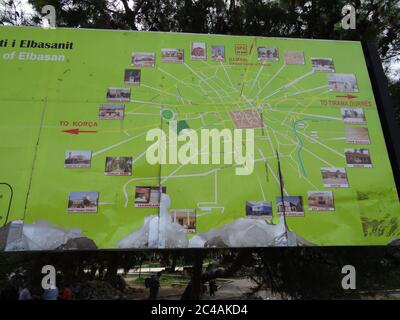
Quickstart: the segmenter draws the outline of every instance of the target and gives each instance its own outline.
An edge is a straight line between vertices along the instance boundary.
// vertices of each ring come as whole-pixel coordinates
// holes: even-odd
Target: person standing
[[[25,283],[19,288],[18,300],[32,300],[32,297],[30,292]]]
[[[72,300],[72,291],[69,286],[70,285],[65,285],[62,290],[61,296],[61,300]]]
[[[44,300],[56,300],[58,299],[59,291],[57,287],[53,288],[45,289],[43,293],[42,298]]]
[[[153,300],[157,299],[158,294],[160,286],[160,283],[158,277],[154,275],[152,275],[148,282],[148,284],[150,291],[149,300]]]
[[[210,281],[209,279],[209,293],[210,297],[213,296],[215,296],[215,293],[217,290],[216,280],[215,279],[211,279]]]

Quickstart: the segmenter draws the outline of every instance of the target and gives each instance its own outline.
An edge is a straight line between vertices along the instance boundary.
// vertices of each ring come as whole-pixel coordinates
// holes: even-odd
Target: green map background
[[[303,196],[305,217],[287,217],[288,227],[299,236],[316,245],[361,245],[386,244],[400,234],[399,219],[399,203],[373,94],[360,42],[286,39],[187,34],[60,29],[52,30],[23,27],[0,27],[0,39],[31,40],[49,42],[74,42],[74,50],[0,48],[0,154],[0,181],[11,184],[15,193],[8,222],[22,218],[27,224],[44,219],[59,227],[80,229],[84,235],[94,240],[99,248],[115,248],[118,241],[142,226],[146,216],[157,214],[158,209],[134,208],[133,198],[136,185],[157,185],[161,181],[171,198],[171,209],[197,209],[197,232],[205,232],[245,217],[245,202],[267,200],[273,202],[274,224],[277,220],[275,198],[280,195],[277,180],[277,164],[274,152],[279,150],[285,187],[290,196]],[[266,125],[264,137],[261,129],[256,129],[255,170],[251,176],[236,176],[233,168],[222,165],[149,165],[143,155],[150,143],[144,140],[148,129],[161,127],[168,130],[168,122],[160,120],[160,106],[173,110],[178,120],[186,120],[190,128],[236,128],[228,111],[258,108],[261,104]],[[328,140],[344,136],[344,121],[305,121],[303,141],[305,151],[301,153],[307,176],[301,175],[297,155],[299,143],[293,131],[293,121],[317,115],[341,118],[340,106],[320,106],[320,99],[331,99],[347,93],[328,92],[326,73],[311,73],[311,57],[334,58],[336,73],[352,73],[356,74],[359,90],[356,100],[369,100],[373,106],[364,108],[371,141],[369,146],[349,145],[343,140]],[[141,86],[131,86],[133,102],[126,103],[124,121],[98,121],[98,106],[106,102],[106,88],[131,87],[123,84],[124,69],[137,69],[130,64],[132,52],[156,52],[156,68],[141,68]],[[98,213],[67,213],[68,193],[77,191],[96,191],[100,193]],[[333,190],[336,211],[331,212],[312,212],[307,210],[307,190]],[[133,156],[134,162],[131,177],[104,176],[105,156]],[[330,166],[346,168],[350,188],[324,188],[320,168]],[[347,168],[343,149],[368,147],[374,168]],[[93,150],[91,169],[64,169],[65,150]],[[66,62],[3,60],[3,54],[11,51],[66,55]],[[61,132],[74,127],[60,127],[60,120],[77,121],[97,121],[99,126],[80,130],[99,130],[96,134],[71,135]],[[256,56],[256,46],[270,46],[279,48],[279,61],[269,61],[261,69]],[[160,63],[161,48],[184,48],[185,64]],[[255,65],[229,65],[229,58],[242,57],[235,54],[235,44],[245,44],[252,50],[247,60]],[[190,42],[205,42],[207,46],[207,61],[190,60]],[[283,65],[283,51],[304,51],[305,65]],[[225,63],[216,62],[211,59],[211,45],[225,45]],[[0,186],[3,196],[0,200],[0,225],[4,225],[8,190]],[[198,202],[210,202],[211,211],[199,210]],[[318,130],[318,139],[309,139],[311,130]],[[294,85],[284,86],[297,79]],[[176,177],[195,174],[199,176]],[[118,146],[102,151],[121,142]],[[257,92],[265,86],[258,97]]]

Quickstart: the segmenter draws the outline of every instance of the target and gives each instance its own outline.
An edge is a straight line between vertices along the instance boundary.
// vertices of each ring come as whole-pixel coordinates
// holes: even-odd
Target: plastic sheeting
[[[119,248],[183,248],[190,247],[194,248],[205,247],[251,247],[284,246],[311,245],[290,231],[286,231],[285,221],[282,215],[279,222],[277,225],[269,224],[264,220],[250,219],[239,219],[219,229],[213,229],[206,233],[196,235],[189,241],[183,227],[176,223],[172,222],[169,212],[170,204],[170,197],[166,194],[161,194],[160,215],[146,218],[143,226],[139,229],[131,233],[123,239],[117,244]]]
[[[57,227],[46,221],[38,221],[32,224],[21,224],[22,231],[21,236],[8,242],[5,250],[8,251],[35,250],[55,250],[64,245],[71,239],[85,238],[78,229],[65,229]],[[12,223],[18,225],[18,220]]]
[[[285,246],[289,245],[283,216],[281,217],[279,223],[276,225],[266,223],[265,220],[249,219],[239,219],[230,224],[225,225],[223,228],[217,229],[213,229],[206,233],[195,235],[190,241],[189,247],[252,247],[275,246]]]
[[[160,212],[159,216],[154,216],[146,217],[143,226],[139,229],[131,233],[116,244],[120,248],[184,248],[188,247],[189,242],[186,236],[185,229],[179,224],[172,222],[169,212],[170,204],[170,197],[166,194],[161,194],[160,205]]]

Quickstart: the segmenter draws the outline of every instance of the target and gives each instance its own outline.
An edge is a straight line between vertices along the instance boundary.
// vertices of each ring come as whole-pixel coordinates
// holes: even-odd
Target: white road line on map
[[[115,203],[109,202],[98,202],[98,205],[112,205]]]
[[[290,156],[289,157],[291,161],[292,159],[293,163],[294,161],[295,167],[292,165],[294,167],[295,171],[297,171],[299,178],[301,178],[301,172],[300,167],[298,163],[293,156],[293,152],[297,149],[297,147],[295,147],[294,151],[290,152]],[[291,164],[290,160],[289,163],[290,164]]]
[[[160,92],[163,96],[165,94],[171,96],[172,96],[178,99],[182,98],[181,97],[177,95],[170,93],[166,91],[164,91],[160,89],[149,86],[145,84],[141,84],[142,87],[145,87],[153,90],[156,91]],[[187,99],[184,100],[187,100],[190,105],[191,101],[192,100]]]
[[[319,118],[330,119],[332,120],[343,121],[343,119],[338,117],[328,116],[316,114],[304,113],[300,112],[290,111],[290,113],[302,115],[314,117]],[[289,111],[285,111],[274,109],[271,108],[270,111],[283,113],[287,113]]]
[[[200,80],[206,84],[210,87],[212,91],[214,91],[217,96],[218,96],[221,101],[221,102],[225,102],[224,101],[217,91],[207,82],[202,79],[202,77],[198,76],[200,75],[196,73],[188,64],[184,63],[185,66]]]
[[[266,61],[263,61],[261,65],[253,82],[252,83],[252,84],[248,92],[251,93],[255,84],[256,84],[261,73],[266,63]]]
[[[235,91],[239,92],[237,91],[240,91],[234,86],[230,77],[226,70],[224,63],[220,62],[220,64],[222,67],[227,78],[228,78],[229,82],[230,83],[232,88],[236,90]]]
[[[214,82],[214,85],[220,88],[220,90],[226,94],[228,98],[232,99],[232,98],[226,90],[222,88],[219,84],[212,80],[211,81],[213,84]],[[236,104],[239,109],[240,107],[236,101],[235,100],[235,104]],[[198,73],[204,77],[205,75],[201,72]],[[223,97],[221,95],[217,95],[221,98]],[[218,91],[214,89],[215,93],[216,92]]]
[[[123,191],[126,201],[124,207],[125,208],[127,208],[129,201],[129,197],[127,193],[126,188],[131,182],[136,181],[156,180],[160,179],[158,178],[160,177],[149,177],[147,178],[134,178],[127,181],[123,186]]]
[[[281,87],[277,89],[268,95],[261,99],[264,100],[265,100],[282,91],[290,87],[295,83],[296,83],[313,74],[314,74],[314,71],[311,71],[307,73],[298,78],[295,79]]]
[[[181,164],[179,167],[174,170],[166,177],[162,180],[161,180],[160,184],[162,185],[164,183],[172,176],[183,167],[187,164]],[[190,159],[191,160],[199,155],[199,151],[197,149],[196,152]],[[208,144],[207,146],[204,146],[200,151],[200,153],[204,152],[204,150],[209,148]]]
[[[330,167],[336,167],[324,159],[320,157],[310,150],[306,148],[303,145],[303,150],[309,153],[316,158]]]
[[[294,84],[292,85],[295,90],[297,90],[297,92],[303,91],[297,87],[298,86]]]
[[[326,164],[330,167],[336,167],[334,166],[324,159],[320,157],[311,151],[303,145],[303,150],[309,153],[319,160]],[[297,145],[299,143],[295,141],[288,136],[282,134],[278,131],[276,131],[277,134],[292,142]]]
[[[267,127],[266,126],[267,136],[268,134],[268,139],[271,149],[271,153],[274,153],[275,151],[275,149],[273,145],[271,136],[269,132],[269,128]],[[264,123],[263,123],[264,125],[266,124]]]
[[[159,67],[156,67],[156,69],[161,71],[162,72],[175,80],[180,83],[181,83],[187,87],[191,89],[197,93],[198,93],[194,88],[180,79],[176,77],[168,72]]]
[[[308,140],[318,144],[322,146],[328,150],[329,150],[334,153],[343,158],[345,158],[345,155],[326,145],[317,140],[306,135],[298,131],[298,133],[302,135],[308,139]]]
[[[346,140],[346,138],[344,137],[337,137],[335,138],[329,138],[321,139],[321,141],[333,141],[342,140]]]
[[[126,130],[122,131],[125,132],[123,133],[129,137],[131,137],[131,136]]]
[[[151,116],[155,116],[160,117],[160,114],[145,113],[133,112],[125,112],[125,114],[130,115],[140,115]]]
[[[320,89],[328,87],[328,85],[324,85],[322,86],[313,88],[297,92],[292,94],[288,93],[285,98],[295,96],[301,94],[310,92],[320,90]]]
[[[129,201],[129,197],[126,189],[129,184],[135,181],[140,181],[155,180],[157,181],[161,179],[169,178],[174,179],[172,178],[177,178],[198,177],[204,177],[209,175],[217,171],[225,169],[233,168],[233,169],[240,165],[232,165],[234,166],[226,167],[219,167],[208,171],[204,173],[188,174],[177,175],[171,176],[163,176],[149,177],[139,178],[139,177],[128,180],[123,186],[123,191],[125,198],[126,201],[124,207],[126,208],[128,205]],[[260,159],[256,159],[255,158],[254,163],[256,163],[263,160],[261,157]]]
[[[288,111],[285,116],[283,120],[282,119],[281,124],[284,124],[289,116],[291,117],[291,111],[295,109],[297,106],[296,104],[294,107],[293,107],[289,110]]]
[[[134,159],[133,159],[132,163],[134,164],[141,158],[146,154],[147,150],[147,148],[145,151],[140,154]]]
[[[258,97],[271,82],[278,76],[281,71],[285,68],[286,64],[283,64],[271,78],[261,89],[261,91],[260,89],[256,95],[255,95],[254,99],[255,101]]]
[[[127,139],[114,144],[110,146],[100,150],[93,153],[92,156],[95,156],[102,153],[110,150],[124,144],[133,140],[138,137],[142,136],[146,134],[146,132],[145,132],[134,136]]]
[[[205,205],[217,205],[218,203],[218,170],[216,171],[214,171],[214,201],[212,202],[199,202],[197,203],[197,207],[201,210],[211,211],[213,209],[221,209],[221,213],[224,213],[225,207],[223,206],[202,206]],[[211,213],[212,212],[207,212],[209,213],[201,214],[197,215],[197,217],[207,214]]]
[[[278,184],[278,186],[280,186],[280,182],[279,180],[271,168],[268,162],[266,162],[265,159],[266,159],[261,149],[259,148],[257,148],[259,153],[262,158],[261,160],[263,160],[264,162],[267,166],[267,167],[270,171],[273,176],[277,182]],[[288,193],[285,187],[283,185],[283,190],[286,195],[288,195]]]
[[[176,106],[173,104],[167,104],[158,102],[154,102],[141,100],[130,100],[130,102],[146,104],[150,104],[153,105],[148,107],[151,108],[157,108],[159,111],[160,107],[167,106]]]
[[[263,199],[263,201],[266,201],[265,193],[264,192],[260,179],[258,175],[257,176],[258,182],[260,187]]]
[[[333,91],[329,90],[327,90],[317,95],[322,95],[327,93],[331,93]]]

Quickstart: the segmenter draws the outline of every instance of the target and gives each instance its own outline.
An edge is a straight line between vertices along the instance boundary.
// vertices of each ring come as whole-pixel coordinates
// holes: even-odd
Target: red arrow
[[[98,131],[82,130],[81,130],[78,128],[75,129],[63,130],[63,132],[71,134],[77,135],[81,133],[95,133]]]
[[[339,98],[343,98],[352,99],[356,98],[358,97],[353,95],[347,94],[349,95],[335,96]]]

